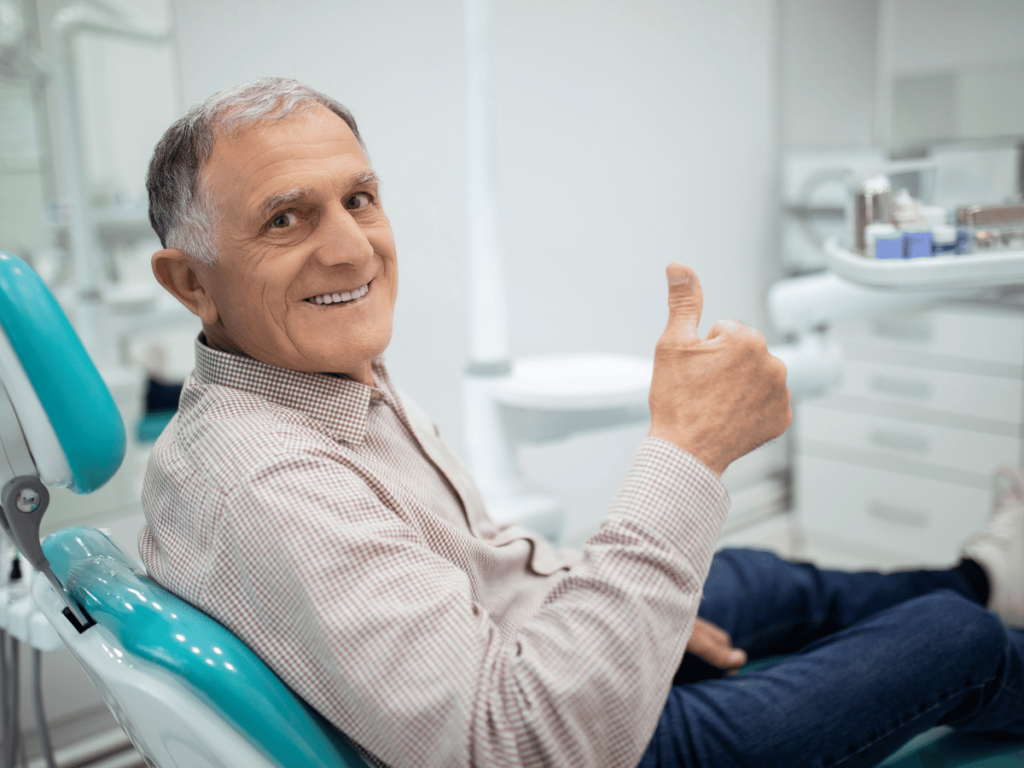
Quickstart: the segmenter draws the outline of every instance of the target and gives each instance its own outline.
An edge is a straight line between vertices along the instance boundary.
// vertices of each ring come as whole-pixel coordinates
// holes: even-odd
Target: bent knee
[[[971,600],[951,590],[943,590],[908,602],[904,605],[913,611],[914,623],[920,622],[921,627],[945,637],[956,647],[978,649],[989,647],[993,655],[1000,653],[1006,643],[1006,630],[998,616]]]

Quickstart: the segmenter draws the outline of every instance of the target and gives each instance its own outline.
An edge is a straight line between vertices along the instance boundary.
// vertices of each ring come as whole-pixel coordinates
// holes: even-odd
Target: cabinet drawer
[[[910,476],[798,454],[796,458],[796,509],[799,522],[808,533],[821,535],[835,541],[905,557],[905,562],[938,564],[955,562],[963,542],[986,522],[991,501],[991,492],[946,482]]]
[[[995,363],[1018,365],[1024,364],[1024,315],[1021,308],[978,304],[952,304],[925,311],[885,316],[838,324],[832,331],[835,339],[895,349],[907,350]]]
[[[911,459],[988,476],[1000,464],[1018,464],[1020,459],[1020,440],[1009,437],[868,415],[835,410],[812,403],[798,405],[795,422],[798,451],[813,454],[812,443],[825,443],[858,451],[869,451],[884,457]]]
[[[846,360],[843,367],[843,380],[837,390],[841,394],[930,409],[961,415],[1017,424],[1021,422],[1022,383],[1019,379],[916,368],[851,360]]]

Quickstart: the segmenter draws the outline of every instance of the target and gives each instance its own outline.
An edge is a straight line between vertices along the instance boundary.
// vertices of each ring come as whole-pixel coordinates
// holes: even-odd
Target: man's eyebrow
[[[259,217],[264,218],[268,216],[279,207],[302,199],[313,194],[313,190],[309,188],[297,188],[271,195],[264,200],[259,209]],[[370,184],[380,184],[380,179],[374,171],[364,171],[355,175],[352,179],[353,186],[358,186]]]
[[[261,205],[259,209],[259,217],[264,218],[279,207],[300,200],[313,192],[310,188],[297,188],[290,190],[274,194],[266,198]]]
[[[374,184],[380,184],[380,179],[376,173],[372,171],[364,171],[357,174],[353,180],[355,185]]]

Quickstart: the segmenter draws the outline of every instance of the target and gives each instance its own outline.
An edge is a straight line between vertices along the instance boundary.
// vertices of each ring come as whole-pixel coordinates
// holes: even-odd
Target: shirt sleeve
[[[716,538],[728,508],[728,497],[718,478],[695,458],[666,441],[650,438],[642,444],[600,530],[585,544],[582,561],[553,583],[540,606],[512,638],[504,635],[476,601],[466,572],[458,567],[460,552],[432,552],[384,487],[372,487],[326,456],[309,455],[269,461],[229,494],[209,552],[213,559],[201,602],[262,655],[283,680],[358,744],[390,766],[633,766],[638,762],[652,734],[692,628]]]

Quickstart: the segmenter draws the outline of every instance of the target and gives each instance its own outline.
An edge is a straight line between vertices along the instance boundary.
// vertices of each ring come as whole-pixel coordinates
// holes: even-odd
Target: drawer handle
[[[928,453],[930,446],[930,439],[925,436],[893,431],[876,429],[871,431],[869,438],[871,443],[884,448],[907,451],[923,454]]]
[[[874,376],[871,381],[871,388],[882,393],[904,397],[926,400],[932,397],[932,388],[929,382],[925,381],[885,376]]]
[[[872,330],[874,335],[909,342],[927,343],[931,341],[933,336],[933,325],[928,319],[919,317],[884,317],[875,319],[872,323]]]
[[[923,511],[899,507],[879,502],[871,502],[868,506],[868,516],[888,522],[916,528],[924,528],[928,526],[929,515]]]

